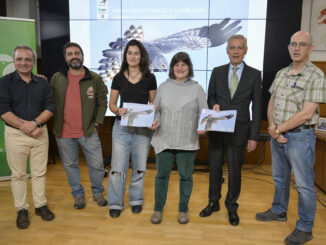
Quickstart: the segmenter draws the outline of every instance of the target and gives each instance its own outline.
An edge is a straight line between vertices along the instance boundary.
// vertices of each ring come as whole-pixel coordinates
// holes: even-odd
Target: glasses
[[[295,48],[299,47],[300,48],[305,48],[309,46],[310,46],[310,44],[306,42],[302,42],[298,43],[294,42],[292,42],[288,45],[290,45],[290,47]]]

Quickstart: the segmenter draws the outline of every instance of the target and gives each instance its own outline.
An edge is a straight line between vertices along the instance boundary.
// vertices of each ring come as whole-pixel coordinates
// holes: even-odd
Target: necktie
[[[236,67],[233,67],[233,70],[231,75],[230,84],[230,92],[231,98],[233,97],[237,88],[238,84],[238,77],[236,73],[236,71],[240,68]]]

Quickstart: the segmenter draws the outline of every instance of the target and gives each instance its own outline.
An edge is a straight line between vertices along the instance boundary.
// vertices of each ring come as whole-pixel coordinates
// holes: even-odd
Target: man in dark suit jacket
[[[243,60],[247,52],[247,41],[245,37],[241,35],[232,35],[228,41],[227,48],[227,54],[229,55],[230,63],[219,67],[214,68],[210,80],[208,92],[208,104],[209,108],[217,111],[224,110],[237,110],[237,115],[234,133],[208,132],[209,144],[209,166],[210,170],[209,189],[209,204],[201,211],[200,216],[205,217],[210,216],[212,212],[219,211],[219,200],[221,196],[222,173],[224,161],[224,157],[226,154],[228,167],[228,192],[225,200],[225,204],[228,210],[230,224],[236,226],[239,222],[239,217],[237,213],[238,206],[237,201],[240,195],[241,183],[241,168],[243,161],[245,148],[251,153],[256,147],[260,132],[261,110],[261,72],[245,64]],[[252,121],[250,121],[250,113],[249,108],[252,101]]]

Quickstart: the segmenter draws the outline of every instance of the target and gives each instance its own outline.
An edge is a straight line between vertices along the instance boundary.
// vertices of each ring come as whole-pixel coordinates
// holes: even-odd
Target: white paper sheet
[[[216,112],[217,111],[206,109],[202,109],[200,117],[198,126],[198,130],[212,131],[229,132],[234,132],[234,130],[236,118],[237,111],[236,110],[232,110]]]
[[[123,103],[123,108],[127,108],[128,109],[127,113],[122,116],[121,119],[121,124],[122,126],[141,127],[145,127],[152,126],[152,125],[154,118],[155,110],[154,105],[143,104],[131,103]]]

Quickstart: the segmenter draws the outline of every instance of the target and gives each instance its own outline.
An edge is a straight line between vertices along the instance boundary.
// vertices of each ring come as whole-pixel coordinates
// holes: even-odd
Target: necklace
[[[130,76],[130,79],[131,77],[133,81],[138,75],[139,75],[140,71],[137,72],[135,76],[132,76],[129,72],[128,70],[128,80]]]

